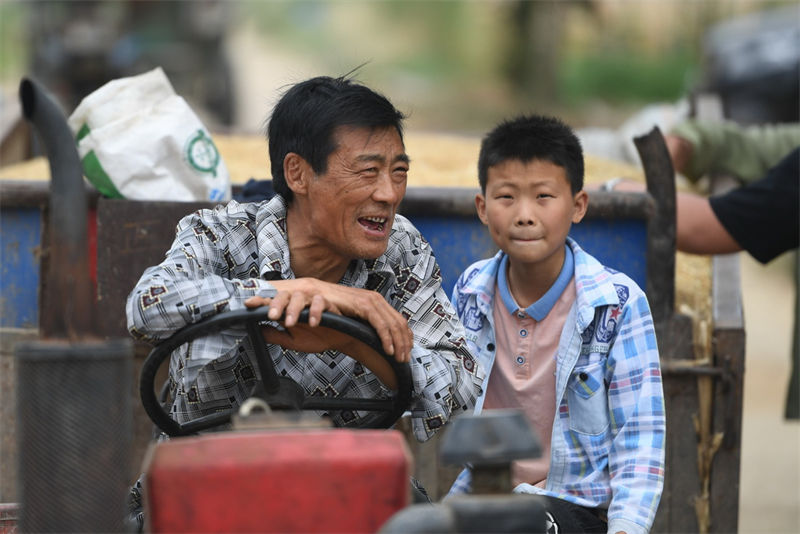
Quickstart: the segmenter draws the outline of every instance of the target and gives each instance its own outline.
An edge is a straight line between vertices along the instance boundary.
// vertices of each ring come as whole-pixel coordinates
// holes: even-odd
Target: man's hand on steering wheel
[[[244,304],[249,308],[254,308],[264,305],[270,305],[269,318],[276,321],[284,315],[284,324],[288,330],[295,326],[300,313],[304,308],[309,308],[308,332],[319,324],[322,312],[326,311],[366,320],[376,332],[386,353],[395,357],[398,362],[409,362],[414,335],[408,326],[406,319],[385,300],[379,293],[369,290],[344,286],[310,278],[301,278],[294,280],[280,280],[271,282],[278,292],[274,297],[251,297]],[[301,335],[293,333],[288,341],[298,347]],[[298,348],[306,352],[315,352]]]
[[[142,366],[139,388],[143,407],[156,425],[171,436],[184,435],[219,426],[228,422],[236,409],[220,410],[180,423],[168,412],[155,393],[155,382],[158,369],[178,347],[216,331],[240,325],[245,327],[253,349],[261,380],[255,384],[250,395],[262,398],[271,406],[296,410],[339,411],[367,412],[360,417],[342,421],[343,425],[367,428],[388,428],[409,408],[413,393],[413,386],[410,366],[386,354],[374,329],[362,322],[341,314],[321,311],[317,327],[307,327],[308,313],[300,313],[294,326],[282,331],[273,329],[265,336],[263,324],[270,321],[269,308],[260,307],[219,313],[194,324],[188,325],[154,347]],[[278,374],[263,337],[271,343],[286,340],[299,350],[319,352],[330,349],[337,350],[356,360],[373,373],[391,392],[374,398],[319,395],[307,393],[300,384],[290,377]]]

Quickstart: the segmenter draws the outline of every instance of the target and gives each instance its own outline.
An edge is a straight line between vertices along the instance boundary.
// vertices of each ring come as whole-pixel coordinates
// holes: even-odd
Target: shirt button
[[[585,372],[581,372],[579,375],[580,380],[585,382],[588,378],[588,376]]]
[[[495,349],[495,345],[492,343],[488,343],[486,347],[488,351],[494,351]]]
[[[522,329],[519,331],[519,335],[522,337],[526,337],[528,335],[528,331],[524,329]]]
[[[522,365],[525,361],[525,359],[524,357],[520,355],[521,356],[517,356],[516,360],[518,364]]]
[[[525,318],[525,313],[521,311],[519,313],[518,311],[517,317],[521,319]]]

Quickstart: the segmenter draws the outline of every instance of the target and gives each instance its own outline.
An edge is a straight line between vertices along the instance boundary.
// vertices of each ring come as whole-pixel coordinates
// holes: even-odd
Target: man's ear
[[[486,214],[486,205],[485,198],[483,194],[480,193],[476,195],[475,200],[476,210],[478,214],[479,218],[484,225],[488,225]]]
[[[284,175],[287,185],[294,194],[304,195],[307,190],[309,181],[313,175],[311,167],[306,160],[296,153],[290,152],[284,157],[283,167]]]
[[[588,194],[584,189],[574,195],[573,200],[573,208],[572,223],[579,223],[583,218],[585,216],[588,205]]]

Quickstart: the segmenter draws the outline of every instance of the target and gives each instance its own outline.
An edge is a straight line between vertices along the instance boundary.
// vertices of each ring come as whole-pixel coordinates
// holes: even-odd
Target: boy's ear
[[[310,179],[314,175],[311,167],[306,160],[296,153],[290,152],[284,157],[283,167],[284,175],[287,185],[294,194],[298,195],[302,195],[306,193]]]
[[[579,223],[583,218],[585,216],[588,205],[588,194],[584,189],[574,195],[573,200],[573,208],[572,223]]]
[[[486,208],[485,197],[480,193],[476,195],[475,200],[476,209],[479,218],[484,225],[488,225],[486,214]]]

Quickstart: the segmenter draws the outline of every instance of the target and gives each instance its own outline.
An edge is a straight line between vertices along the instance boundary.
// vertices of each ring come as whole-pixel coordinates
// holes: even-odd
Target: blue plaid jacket
[[[556,381],[557,410],[553,425],[549,474],[544,489],[521,483],[514,491],[522,493],[539,493],[561,498],[583,506],[607,509],[610,533],[622,530],[630,534],[650,531],[662,492],[664,473],[665,416],[660,366],[653,321],[645,294],[628,276],[603,266],[568,237],[575,264],[576,301],[570,311],[558,345]],[[485,393],[495,358],[495,338],[492,307],[498,268],[504,253],[500,251],[495,257],[474,263],[462,273],[453,291],[452,300],[464,325],[469,348],[487,371],[482,387]],[[464,470],[450,489],[451,494],[469,491],[470,471]],[[475,412],[480,412],[484,398],[483,394],[476,403]]]

